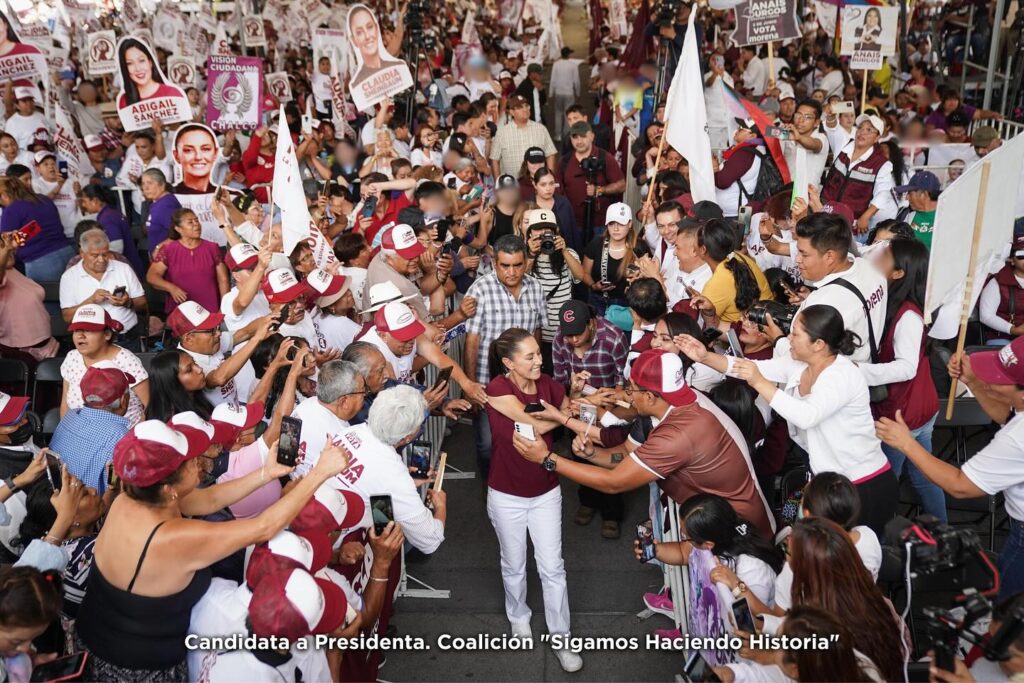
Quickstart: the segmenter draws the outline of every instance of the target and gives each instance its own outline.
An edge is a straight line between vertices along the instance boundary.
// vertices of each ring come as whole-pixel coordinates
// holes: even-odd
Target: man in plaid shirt
[[[477,314],[466,321],[465,366],[466,375],[485,385],[489,383],[488,353],[492,342],[508,328],[522,328],[534,333],[540,342],[540,332],[545,316],[546,304],[542,288],[538,281],[526,275],[527,246],[520,237],[511,234],[500,237],[494,245],[495,259],[494,272],[479,278],[471,285],[465,296],[474,298],[477,304]],[[491,452],[491,433],[486,411],[481,410],[474,418],[478,466],[481,476],[486,484]]]
[[[605,319],[596,316],[590,305],[579,300],[571,300],[564,303],[559,312],[559,332],[553,343],[554,379],[572,390],[580,391],[579,379],[595,388],[613,387],[623,383],[623,373],[629,349],[624,333]],[[600,512],[603,521],[601,534],[604,538],[615,539],[619,537],[624,508],[621,494],[607,494],[581,485],[578,493],[580,505],[574,520],[579,525],[589,524],[596,510]],[[595,425],[597,432],[601,425]]]

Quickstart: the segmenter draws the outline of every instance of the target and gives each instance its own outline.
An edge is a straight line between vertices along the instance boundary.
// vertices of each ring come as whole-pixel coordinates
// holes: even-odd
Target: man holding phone
[[[822,104],[812,98],[806,98],[799,103],[793,116],[793,122],[780,126],[790,134],[789,139],[780,142],[789,169],[796,169],[798,153],[806,156],[807,183],[820,189],[822,176],[830,150],[827,138],[821,128]]]
[[[60,279],[59,295],[62,317],[69,323],[80,306],[90,304],[98,304],[114,319],[121,323],[124,328],[115,342],[131,351],[140,351],[141,326],[138,314],[144,312],[147,306],[144,289],[135,272],[128,262],[115,259],[110,249],[109,239],[103,229],[97,228],[83,233],[79,239],[80,262],[64,272]]]

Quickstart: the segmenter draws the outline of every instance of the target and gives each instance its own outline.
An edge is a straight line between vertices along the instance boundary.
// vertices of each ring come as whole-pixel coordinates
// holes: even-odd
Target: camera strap
[[[855,295],[861,303],[867,320],[869,339],[870,354],[872,363],[879,363],[879,357],[870,312],[866,300],[858,288],[848,281],[842,278],[838,278],[827,283],[825,286],[833,284],[840,285]]]
[[[601,282],[609,282],[608,276],[609,262],[609,242],[605,240],[602,247],[602,254],[600,268]],[[610,295],[605,291],[601,293],[607,299]]]

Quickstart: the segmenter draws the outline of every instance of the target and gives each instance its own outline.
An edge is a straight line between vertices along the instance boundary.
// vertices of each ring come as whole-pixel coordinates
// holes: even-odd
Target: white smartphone
[[[515,422],[514,425],[515,432],[532,441],[536,441],[536,436],[532,425],[528,423]]]
[[[853,114],[855,111],[855,107],[853,101],[841,101],[833,104],[832,109],[833,114],[837,115],[844,114]]]

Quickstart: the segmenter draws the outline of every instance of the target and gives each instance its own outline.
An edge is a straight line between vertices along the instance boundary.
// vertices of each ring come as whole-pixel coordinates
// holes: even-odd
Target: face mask
[[[32,423],[27,421],[16,430],[8,434],[9,444],[15,446],[22,446],[35,452],[36,447],[31,441],[34,434]]]

